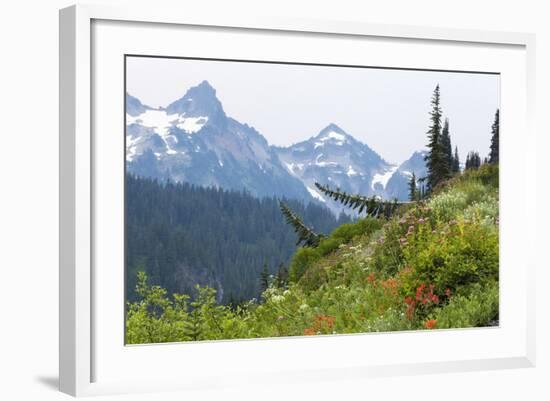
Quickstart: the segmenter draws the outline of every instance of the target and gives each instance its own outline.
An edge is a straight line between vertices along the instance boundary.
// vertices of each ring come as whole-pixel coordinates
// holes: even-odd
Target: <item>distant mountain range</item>
[[[206,80],[198,85],[189,89],[183,97],[164,108],[152,108],[126,93],[126,153],[127,171],[140,176],[156,178],[163,180],[182,181],[202,186],[213,186],[228,189],[245,190],[257,197],[272,196],[292,198],[324,204],[337,213],[342,208],[316,190],[314,183],[328,184],[346,191],[370,196],[375,195],[388,199],[408,199],[408,181],[413,172],[418,178],[426,175],[424,152],[416,152],[407,160],[398,166],[389,163],[367,145],[357,140],[335,124],[330,124],[318,134],[305,141],[286,147],[270,146],[266,139],[252,127],[226,115],[214,89]]]

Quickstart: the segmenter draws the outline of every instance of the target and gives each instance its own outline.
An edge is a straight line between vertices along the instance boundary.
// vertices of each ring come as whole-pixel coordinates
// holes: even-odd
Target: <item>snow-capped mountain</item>
[[[283,196],[299,199],[312,199],[300,181],[289,173],[262,135],[253,128],[226,116],[221,103],[216,96],[216,91],[206,80],[197,86],[190,88],[185,95],[165,108],[155,109],[142,104],[138,99],[127,94],[126,98],[127,112],[126,151],[127,171],[142,176],[178,181],[184,181],[203,186],[216,186],[227,189],[246,190],[257,196]]]
[[[426,151],[415,151],[412,156],[401,164],[391,176],[387,182],[385,190],[387,198],[390,199],[396,198],[399,200],[404,200],[408,199],[408,184],[413,172],[417,180],[426,177],[427,173],[427,170],[425,161]]]
[[[349,193],[359,193],[367,196],[378,195],[385,198],[385,186],[393,173],[397,168],[384,160],[381,156],[365,144],[361,143],[335,124],[330,124],[314,137],[286,148],[276,148],[279,157],[290,173],[299,178],[313,197],[321,201],[334,210],[341,210],[340,205],[336,204],[320,193],[315,186],[316,182],[339,188]]]
[[[179,182],[183,181],[202,186],[214,186],[227,189],[246,190],[256,196],[278,196],[322,203],[338,214],[343,208],[320,193],[315,186],[317,182],[352,193],[368,196],[376,195],[386,199],[406,200],[408,196],[408,181],[413,171],[419,179],[425,175],[424,152],[415,152],[410,159],[398,166],[389,163],[367,145],[357,140],[335,124],[330,124],[315,136],[305,141],[286,147],[270,146],[264,137],[252,127],[227,116],[215,90],[206,80],[198,85],[189,89],[184,96],[164,108],[151,108],[129,94],[126,95],[126,157],[127,171],[137,175]]]

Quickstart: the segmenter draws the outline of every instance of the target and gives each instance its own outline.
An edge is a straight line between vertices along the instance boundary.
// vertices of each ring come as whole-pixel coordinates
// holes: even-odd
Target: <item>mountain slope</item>
[[[375,195],[384,196],[384,187],[376,183],[383,181],[383,176],[395,168],[368,146],[358,141],[335,124],[330,124],[314,137],[286,148],[280,147],[275,148],[279,157],[288,170],[302,181],[310,193],[333,210],[341,210],[340,206],[318,192],[315,187],[315,182],[338,187],[347,192],[358,193],[368,196]]]
[[[299,248],[292,258],[289,281],[282,284],[273,282],[260,299],[245,304],[236,310],[204,299],[196,310],[202,311],[201,319],[193,319],[186,312],[176,315],[172,309],[160,318],[147,309],[147,298],[129,306],[126,335],[127,343],[209,340],[377,332],[499,326],[499,229],[498,166],[485,164],[479,169],[457,174],[423,202],[405,207],[388,221],[369,218],[340,226],[314,248]],[[193,332],[168,330],[181,321],[199,323]],[[150,337],[144,327],[156,327],[154,339]],[[211,316],[217,316],[217,324],[213,326]],[[173,302],[164,294],[167,305]]]
[[[142,176],[190,183],[202,186],[213,186],[229,189],[246,190],[255,196],[284,196],[297,199],[310,200],[311,196],[296,177],[292,176],[282,165],[273,149],[271,149],[264,137],[253,128],[226,116],[221,103],[216,96],[216,91],[206,80],[189,90],[185,95],[165,108],[154,109],[143,105],[134,97],[127,95],[127,156],[127,171]]]
[[[413,155],[399,166],[391,176],[387,182],[385,190],[388,199],[396,198],[399,200],[404,200],[408,199],[408,193],[409,191],[408,184],[413,172],[417,180],[427,176],[427,172],[426,163],[424,159],[427,153],[426,151],[418,151],[413,153]]]
[[[127,171],[140,176],[179,182],[187,182],[206,187],[218,187],[228,189],[245,190],[258,197],[275,196],[312,201],[325,205],[338,215],[343,208],[317,191],[315,182],[339,188],[347,192],[390,199],[406,200],[408,192],[408,180],[413,170],[418,178],[425,175],[425,164],[422,152],[417,152],[400,166],[388,163],[377,153],[367,145],[359,141],[335,124],[331,124],[309,139],[287,147],[270,146],[265,138],[252,127],[227,116],[215,90],[207,81],[189,89],[184,96],[165,107],[155,109],[141,103],[139,99],[126,94],[126,151]]]

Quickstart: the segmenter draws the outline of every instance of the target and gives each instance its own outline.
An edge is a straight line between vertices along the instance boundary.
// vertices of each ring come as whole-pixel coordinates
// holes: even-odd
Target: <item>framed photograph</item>
[[[73,395],[197,389],[254,382],[319,380],[534,366],[535,362],[533,256],[535,138],[532,129],[534,36],[523,34],[376,25],[360,22],[322,21],[194,14],[188,10],[117,9],[101,6],[74,6],[60,11],[60,389]]]

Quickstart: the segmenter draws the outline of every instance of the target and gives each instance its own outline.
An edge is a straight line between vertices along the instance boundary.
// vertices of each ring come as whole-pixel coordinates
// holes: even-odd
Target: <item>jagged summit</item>
[[[188,89],[184,96],[167,106],[165,110],[169,114],[184,114],[189,117],[196,117],[203,116],[213,119],[225,117],[225,113],[222,104],[216,95],[216,91],[214,88],[208,81],[204,80],[199,84]]]

